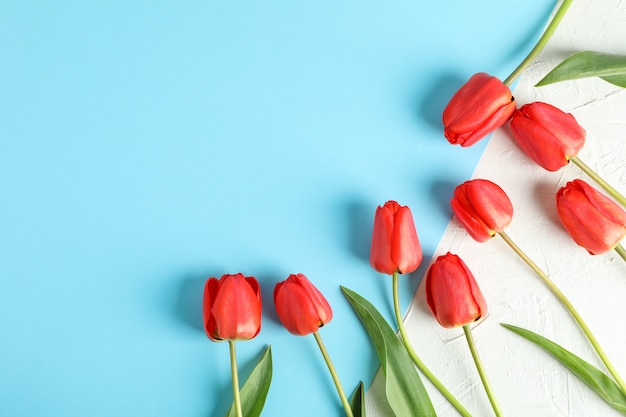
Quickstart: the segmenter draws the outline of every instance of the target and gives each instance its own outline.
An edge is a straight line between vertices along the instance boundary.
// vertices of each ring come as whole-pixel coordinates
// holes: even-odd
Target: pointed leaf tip
[[[251,373],[245,382],[240,392],[242,405],[243,414],[247,417],[260,417],[261,415],[270,386],[272,377],[272,364],[271,345],[268,345],[261,356]],[[236,411],[232,404],[225,417],[236,417]]]
[[[365,392],[364,385],[362,381],[360,381],[357,387],[354,392],[352,397],[350,401],[350,406],[353,413],[354,417],[366,417],[365,402]]]
[[[500,323],[502,326],[530,341],[543,349],[560,362],[613,408],[626,416],[626,396],[612,379],[594,366],[564,348],[548,339],[533,332],[513,325]]]
[[[355,292],[345,287],[340,287],[367,331],[378,355],[383,373],[385,377],[385,391],[388,402],[396,416],[411,417],[436,417],[435,412],[427,392],[405,348],[400,341],[395,332],[371,303]]]

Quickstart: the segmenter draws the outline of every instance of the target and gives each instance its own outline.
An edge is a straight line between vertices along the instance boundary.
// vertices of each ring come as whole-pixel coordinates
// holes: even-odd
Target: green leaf
[[[623,74],[611,76],[603,76],[599,78],[601,78],[606,81],[613,84],[621,87],[626,88],[626,73]]]
[[[418,374],[407,352],[394,331],[372,304],[355,292],[341,286],[342,291],[355,311],[369,334],[378,355],[383,373],[385,377],[385,390],[387,399],[395,415],[399,417],[427,417],[436,416],[433,406]]]
[[[602,53],[593,51],[582,51],[574,54],[568,57],[536,84],[536,86],[542,86],[562,81],[569,80],[592,77],[599,77],[610,83],[614,84],[620,87],[626,88],[626,56]]]
[[[612,379],[594,366],[555,343],[531,331],[522,328],[507,324],[502,324],[502,326],[534,343],[549,353],[560,362],[585,383],[612,407],[624,415],[626,415],[626,396]]]
[[[365,404],[365,396],[364,398],[365,393],[364,386],[362,381],[360,381],[350,401],[350,407],[353,413],[354,417],[366,417]]]
[[[268,346],[255,366],[250,375],[244,384],[240,392],[243,415],[247,417],[260,417],[270,386],[272,375],[272,363],[271,346]],[[225,417],[236,417],[236,411],[233,403],[230,408]]]

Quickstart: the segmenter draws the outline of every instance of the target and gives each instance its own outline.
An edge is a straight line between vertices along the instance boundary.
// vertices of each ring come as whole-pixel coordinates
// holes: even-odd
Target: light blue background
[[[391,320],[390,280],[369,269],[368,254],[374,208],[392,198],[412,208],[427,264],[451,215],[447,203],[455,186],[471,175],[485,142],[469,150],[450,146],[443,137],[440,116],[447,99],[473,72],[484,71],[505,78],[534,44],[555,3],[549,0],[408,2],[185,1],[36,2],[3,0],[0,4],[0,327],[0,416],[150,416],[221,417],[231,400],[227,344],[209,342],[201,326],[202,285],[207,277],[239,272],[259,278],[264,296],[264,326],[257,339],[237,344],[243,378],[267,343],[274,347],[274,376],[264,416],[341,416],[340,404],[313,338],[292,336],[277,323],[272,300],[273,285],[292,273],[303,272],[327,295],[336,315],[321,332],[345,386],[350,393],[360,379],[369,383],[378,363],[363,330],[339,290],[340,283],[366,296]],[[406,308],[425,267],[402,281],[402,304]]]

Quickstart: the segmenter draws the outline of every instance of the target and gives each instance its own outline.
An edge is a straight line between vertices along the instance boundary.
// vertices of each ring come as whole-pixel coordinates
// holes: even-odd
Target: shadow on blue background
[[[432,80],[432,88],[424,94],[420,96],[416,108],[420,119],[426,121],[433,129],[442,130],[442,114],[445,107],[450,99],[454,94],[467,80],[451,74],[443,74]],[[436,139],[441,140],[441,136]]]
[[[431,191],[433,199],[437,202],[439,206],[442,213],[446,213],[451,218],[453,214],[451,206],[451,200],[454,195],[455,188],[461,183],[456,183],[449,181],[443,181],[434,181],[431,187]]]
[[[195,331],[204,331],[202,320],[202,307],[204,287],[207,277],[201,276],[187,275],[183,277],[179,292],[175,305],[175,313],[181,320],[181,322],[187,325]]]
[[[346,245],[350,248],[353,255],[362,262],[369,262],[369,254],[371,243],[371,239],[373,227],[373,223],[375,208],[372,211],[372,206],[363,201],[351,201],[346,204],[345,213],[346,211]]]

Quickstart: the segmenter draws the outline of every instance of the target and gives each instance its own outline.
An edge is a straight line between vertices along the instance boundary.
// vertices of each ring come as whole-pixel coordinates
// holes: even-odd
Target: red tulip
[[[220,279],[210,278],[206,281],[204,293],[203,311],[204,327],[207,335],[212,341],[233,340],[246,340],[254,337],[260,332],[262,308],[260,288],[257,280],[253,277],[245,277],[240,273],[233,275],[223,275]]]
[[[443,112],[444,135],[451,144],[459,144],[464,147],[470,146],[504,124],[511,116],[515,110],[515,101],[509,88],[498,79],[485,73],[477,73],[470,78],[453,96]]]
[[[482,179],[474,179],[457,186],[451,201],[452,210],[471,237],[480,242],[484,242],[508,226],[512,220],[513,208],[510,200],[504,191],[497,185],[490,181]]]
[[[280,320],[286,329],[292,334],[304,336],[315,332],[322,326],[331,321],[332,317],[332,310],[328,302],[318,289],[302,274],[292,274],[284,281],[277,284],[274,290],[274,301],[277,313]]]
[[[422,260],[422,251],[410,209],[406,206],[400,206],[396,201],[387,201],[383,207],[377,207],[374,223],[370,255],[370,264],[376,271],[391,275],[396,272],[403,273],[410,273],[418,268]]]
[[[487,304],[471,272],[461,258],[448,252],[444,255],[438,257],[428,270],[425,282],[425,287],[427,302],[433,314],[442,326],[448,328],[462,326],[474,322],[487,314]]]
[[[548,171],[555,171],[568,164],[570,157],[578,154],[585,142],[586,132],[577,122],[572,115],[546,103],[534,102],[523,106],[514,113],[511,122],[511,128],[515,139],[520,148],[535,162]]]
[[[557,192],[556,199],[558,214],[563,225],[575,242],[594,255],[606,252],[614,248],[626,235],[626,212],[612,200],[583,181],[578,179],[568,183]]]

